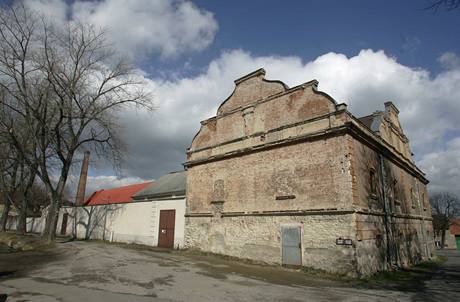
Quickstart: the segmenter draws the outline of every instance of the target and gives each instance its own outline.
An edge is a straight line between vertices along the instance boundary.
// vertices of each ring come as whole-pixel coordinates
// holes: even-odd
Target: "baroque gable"
[[[248,142],[256,136],[258,141],[263,141],[266,135],[282,128],[329,114],[336,111],[336,102],[328,95],[317,90],[318,82],[315,80],[290,88],[281,81],[265,80],[265,69],[259,69],[247,75],[235,80],[235,88],[233,92],[220,106],[215,116],[202,122],[201,128],[193,140],[188,152],[190,161],[193,152],[205,149],[214,149],[214,153],[219,153],[218,148],[222,148],[238,141],[241,148],[245,148],[255,142]],[[246,141],[248,143],[240,143]]]

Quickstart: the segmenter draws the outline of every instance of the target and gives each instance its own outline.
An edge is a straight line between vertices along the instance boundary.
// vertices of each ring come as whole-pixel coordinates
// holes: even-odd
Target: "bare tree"
[[[446,232],[452,224],[456,217],[460,216],[460,200],[457,196],[452,194],[448,192],[441,192],[430,195],[430,202],[432,209],[433,222],[433,226],[435,233],[441,234],[441,248],[444,248]]]
[[[90,240],[94,238],[99,238],[105,241],[107,230],[107,217],[116,214],[116,212],[123,210],[123,205],[119,204],[110,204],[108,203],[103,205],[89,206],[77,207],[78,214],[74,215],[75,229],[79,226],[83,227],[85,231],[85,240]],[[76,230],[74,235],[76,238]],[[95,234],[96,232],[96,236],[92,236]]]
[[[30,167],[37,166],[36,172],[45,186],[50,196],[50,203],[43,236],[50,241],[54,240],[57,217],[61,204],[65,186],[72,166],[84,150],[92,150],[94,154],[108,158],[114,163],[118,163],[124,147],[117,134],[118,122],[116,114],[130,105],[144,108],[149,110],[153,109],[149,96],[143,89],[143,81],[135,74],[135,70],[108,45],[105,31],[78,22],[68,22],[63,26],[58,26],[37,17],[35,13],[21,6],[13,6],[0,12],[0,35],[4,37],[0,42],[0,54],[4,54],[0,61],[0,85],[8,95],[6,105],[24,122],[21,128],[11,126],[7,132],[18,154]],[[23,143],[20,133],[24,126],[33,137],[33,149]]]
[[[36,172],[31,170],[25,163],[25,162],[20,159],[19,162],[19,172],[16,190],[14,191],[15,195],[12,201],[19,213],[18,218],[18,222],[16,231],[21,234],[26,234],[26,226],[27,216],[29,211],[30,197],[31,190],[36,178]],[[35,167],[31,169],[37,169]]]
[[[12,204],[12,197],[13,193],[16,189],[16,184],[18,168],[18,161],[10,161],[10,149],[8,145],[4,143],[0,143],[0,193],[1,193],[0,197],[3,204],[3,209],[0,220],[0,231],[2,232],[6,231],[6,227],[8,218]]]
[[[36,148],[34,136],[36,133],[32,132],[33,124],[30,111],[22,105],[28,102],[31,98],[31,93],[38,78],[35,67],[31,64],[33,39],[36,20],[23,6],[16,6],[9,11],[0,10],[0,113],[0,131],[4,148],[8,150],[3,158],[2,177],[5,207],[2,218],[2,229],[4,229],[4,222],[7,218],[10,206],[14,203],[16,208],[19,212],[19,220],[18,231],[25,234],[28,197],[28,193],[36,178],[38,165],[36,161],[27,160],[26,156],[34,153]],[[21,145],[21,149],[14,148],[16,144]],[[14,172],[9,172],[10,168]]]
[[[15,149],[10,146],[4,135],[3,139],[0,143],[0,189],[1,193],[0,197],[3,204],[4,205],[0,222],[0,231],[5,231],[10,210],[13,205],[19,213],[18,225],[16,230],[20,233],[26,233],[26,221],[29,201],[29,193],[35,180],[36,172],[30,169],[18,154],[15,153]]]

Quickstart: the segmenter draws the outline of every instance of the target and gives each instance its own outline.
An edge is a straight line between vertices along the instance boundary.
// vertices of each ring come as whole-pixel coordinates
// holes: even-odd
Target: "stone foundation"
[[[370,225],[383,227],[382,217],[372,215],[354,214],[299,215],[274,216],[264,215],[247,215],[228,217],[186,217],[187,224],[185,244],[187,248],[197,248],[204,251],[271,264],[282,264],[282,257],[281,228],[285,226],[297,226],[301,227],[302,262],[303,266],[355,277],[369,276],[377,272],[387,270],[387,250],[384,229],[371,231],[378,236],[363,238],[357,237],[355,227],[358,220],[367,220]],[[430,237],[420,238],[421,219],[395,219],[394,228],[400,230],[406,230],[395,239],[398,265],[404,267],[409,266],[430,258],[432,241]],[[336,244],[337,238],[350,239],[354,243],[350,246]],[[423,245],[427,239],[427,248]]]
[[[352,224],[353,220],[353,214],[338,215],[266,216],[252,216],[248,215],[242,216],[217,218],[213,217],[186,217],[186,246],[200,249],[204,251],[221,254],[273,264],[281,264],[282,260],[281,255],[281,227],[286,226],[297,226],[301,227],[302,266],[325,270],[330,272],[357,276],[356,255],[354,246],[336,245],[336,238],[345,238],[355,240]]]

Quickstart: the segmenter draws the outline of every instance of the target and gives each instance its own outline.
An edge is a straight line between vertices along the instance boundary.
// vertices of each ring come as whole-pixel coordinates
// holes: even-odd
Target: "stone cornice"
[[[233,81],[237,85],[242,82],[243,82],[248,79],[254,77],[261,76],[259,75],[265,76],[266,72],[265,69],[261,68],[257,70],[241,77]]]
[[[328,136],[334,136],[344,134],[346,130],[347,126],[337,126],[339,127],[328,128],[305,135],[278,140],[273,142],[269,142],[257,145],[251,147],[243,148],[233,151],[200,159],[188,161],[182,165],[187,168],[193,166],[215,161],[222,160],[227,158],[239,156],[250,153],[257,152],[274,148],[290,144],[298,143],[303,141],[323,139]]]
[[[191,155],[203,151],[208,150],[253,138],[260,137],[276,132],[295,127],[304,125],[318,121],[329,119],[329,127],[302,135],[287,138],[274,141],[269,141],[248,147],[238,149],[223,153],[188,161],[183,164],[186,168],[193,166],[251,153],[265,150],[291,144],[314,140],[322,139],[347,133],[383,155],[401,168],[419,179],[422,183],[427,184],[428,182],[423,172],[412,162],[406,158],[387,142],[379,136],[367,128],[359,119],[355,117],[344,106],[336,105],[340,109],[328,114],[299,122],[282,126],[265,132],[256,133],[218,144],[194,150],[188,150],[186,154]],[[331,126],[331,116],[336,118],[345,113],[348,121],[338,126]],[[247,105],[245,108],[251,107]]]
[[[327,215],[343,215],[354,214],[378,216],[385,216],[385,212],[372,210],[361,208],[326,208],[324,209],[293,210],[258,211],[249,211],[245,212],[241,211],[237,212],[222,212],[220,217],[230,217],[253,216],[304,216]],[[390,217],[396,218],[411,219],[431,221],[432,219],[431,217],[427,217],[420,215],[391,213]],[[211,212],[201,212],[199,213],[186,213],[184,217],[215,217]]]
[[[291,124],[286,125],[263,132],[257,132],[247,136],[242,136],[238,138],[227,141],[213,145],[197,149],[187,151],[187,154],[191,154],[223,146],[250,138],[258,137],[286,129],[291,128],[298,126],[303,125],[334,116],[339,114],[345,112],[345,110],[340,110],[324,115]],[[244,108],[247,109],[247,107]]]

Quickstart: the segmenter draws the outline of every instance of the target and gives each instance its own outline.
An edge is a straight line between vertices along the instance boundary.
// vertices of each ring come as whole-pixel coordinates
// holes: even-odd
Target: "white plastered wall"
[[[36,233],[42,233],[44,229],[45,224],[45,220],[46,220],[45,216],[40,216],[42,217],[35,217],[27,218],[27,232]]]
[[[154,202],[135,202],[137,203],[122,204],[116,205],[118,206],[108,212],[106,226],[107,233],[106,240],[109,240],[117,242],[136,243],[148,245],[153,245],[154,241],[153,230],[154,220],[153,213],[155,209],[155,205]]]
[[[185,208],[185,198],[180,199],[154,200],[122,204],[79,207],[63,207],[60,212],[56,232],[60,234],[64,212],[69,214],[67,224],[66,235],[76,235],[77,238],[84,239],[88,234],[90,239],[98,239],[119,242],[145,244],[143,245],[158,246],[158,241],[160,210],[175,210],[175,225],[174,248],[181,248],[184,246]],[[88,232],[88,217],[91,217]],[[75,215],[77,218],[77,223],[75,223]]]

